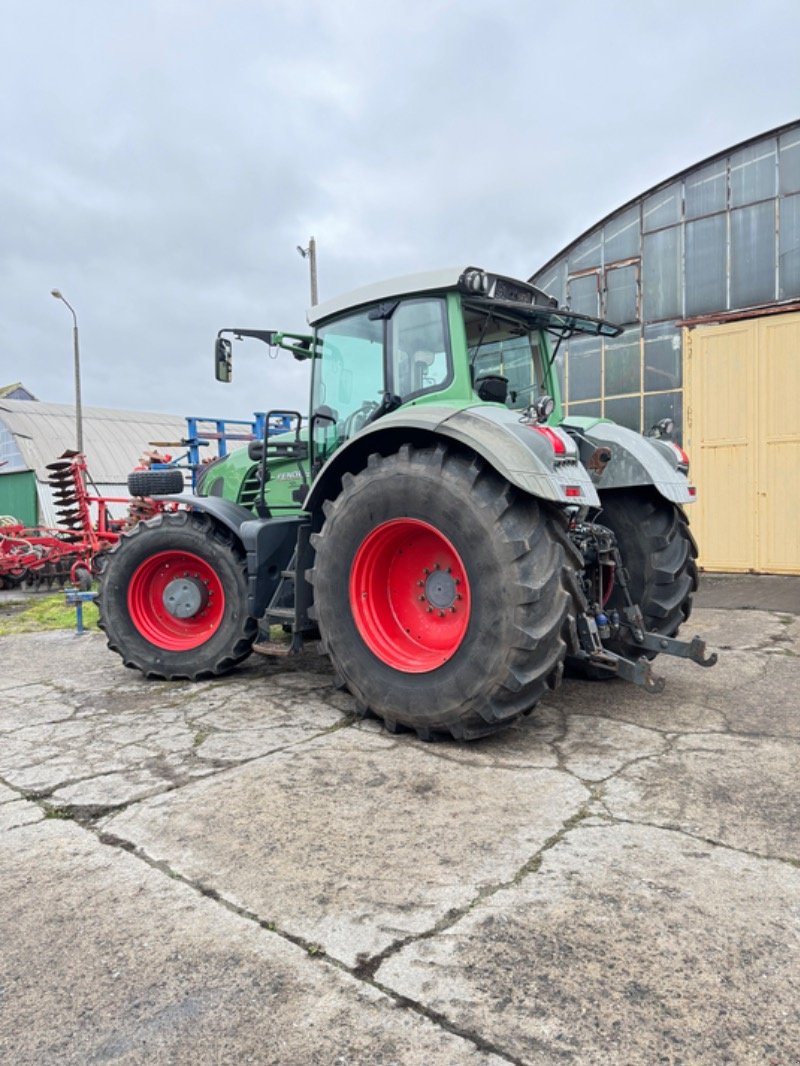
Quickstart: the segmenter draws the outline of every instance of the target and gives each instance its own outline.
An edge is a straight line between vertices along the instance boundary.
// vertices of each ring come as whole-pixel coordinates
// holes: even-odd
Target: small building
[[[57,459],[66,450],[76,448],[75,408],[70,405],[44,403],[29,399],[11,399],[0,396],[0,516],[9,514],[25,525],[55,525],[56,513],[48,479],[47,465]],[[137,465],[141,456],[154,441],[179,442],[186,436],[186,420],[178,416],[89,407],[82,410],[83,439],[88,469],[98,495],[128,499],[127,476]],[[125,513],[126,503],[109,508],[115,516]]]
[[[0,399],[13,399],[30,400],[34,401],[38,398],[32,394],[22,383],[18,382],[6,386],[0,387]]]
[[[661,418],[670,417],[692,461],[691,474],[698,487],[698,503],[691,508],[692,525],[700,545],[700,563],[709,570],[800,574],[800,124],[795,121],[722,151],[648,189],[580,235],[534,274],[530,280],[576,311],[606,318],[625,327],[617,339],[577,338],[567,346],[561,370],[568,413],[607,417],[644,433]]]

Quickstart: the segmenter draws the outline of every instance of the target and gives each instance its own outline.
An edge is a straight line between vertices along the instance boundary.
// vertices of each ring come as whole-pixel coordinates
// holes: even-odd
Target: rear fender
[[[435,405],[407,407],[386,415],[360,432],[335,452],[316,478],[304,506],[309,511],[319,510],[324,500],[337,496],[344,472],[362,469],[370,452],[391,454],[404,442],[423,444],[448,439],[463,445],[481,456],[507,481],[528,494],[557,504],[584,507],[599,507],[599,498],[587,472],[579,461],[578,447],[564,434],[565,455],[556,457],[551,439],[520,419],[520,413],[498,405],[483,404],[459,409]]]
[[[678,469],[678,459],[671,449],[632,430],[614,423],[598,422],[588,429],[579,424],[571,424],[567,417],[561,424],[577,443],[582,463],[588,471],[594,485],[599,492],[611,489],[652,486],[666,499],[681,506],[693,502],[695,498],[690,492],[690,484],[686,475]]]

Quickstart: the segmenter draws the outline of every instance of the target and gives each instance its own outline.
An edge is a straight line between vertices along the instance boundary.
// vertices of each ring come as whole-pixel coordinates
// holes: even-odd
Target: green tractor
[[[257,339],[312,363],[310,412],[270,411],[264,438],[212,465],[201,478],[197,494],[171,497],[185,506],[132,528],[107,557],[98,601],[110,648],[148,677],[202,679],[224,674],[250,654],[259,632],[280,624],[291,634],[291,651],[317,638],[361,714],[376,714],[390,731],[409,727],[425,740],[443,734],[466,740],[486,735],[520,717],[559,684],[566,664],[592,678],[622,677],[657,693],[663,686],[650,663],[661,652],[712,665],[702,641],[675,639],[688,616],[697,584],[696,550],[683,509],[694,497],[683,450],[669,440],[648,438],[602,419],[563,418],[554,363],[560,344],[576,334],[616,336],[618,326],[569,311],[528,283],[470,267],[426,273],[378,284],[311,308],[309,336],[245,329],[221,330],[214,349],[218,380],[232,379],[231,342],[224,334]],[[279,418],[293,429],[271,436],[268,426]]]

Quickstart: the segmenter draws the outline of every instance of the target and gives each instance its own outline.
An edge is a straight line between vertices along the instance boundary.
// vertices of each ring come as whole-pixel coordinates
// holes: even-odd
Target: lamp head
[[[58,289],[55,289],[51,290],[51,295],[55,298],[59,299],[63,299],[62,293]]]

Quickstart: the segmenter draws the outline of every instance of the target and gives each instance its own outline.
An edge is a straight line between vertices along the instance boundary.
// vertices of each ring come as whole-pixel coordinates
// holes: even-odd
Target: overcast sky
[[[447,0],[89,0],[0,0],[0,324],[0,385],[20,380],[42,401],[73,403],[71,316],[49,291],[59,287],[79,315],[84,404],[235,418],[274,406],[307,406],[306,367],[255,342],[235,345],[234,384],[219,385],[213,377],[212,342],[220,326],[304,330],[309,268],[295,247],[318,240],[320,299],[393,275],[467,263],[526,277],[602,216],[666,177],[730,145],[800,117],[800,6],[795,2],[694,2]]]

